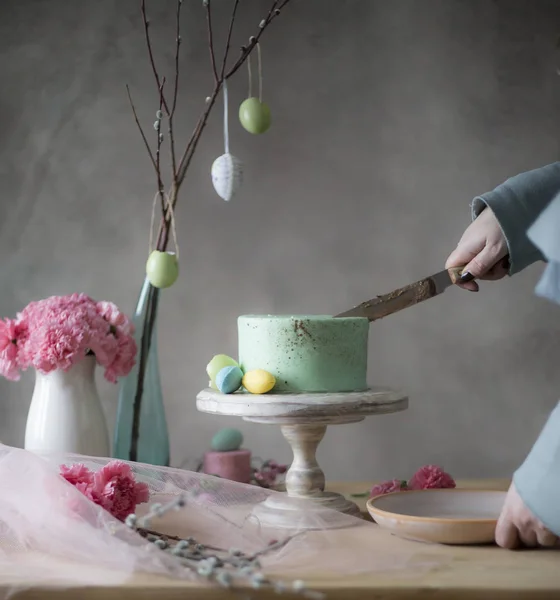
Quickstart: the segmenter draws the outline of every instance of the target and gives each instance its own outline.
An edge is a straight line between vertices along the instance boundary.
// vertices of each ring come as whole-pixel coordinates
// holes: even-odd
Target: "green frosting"
[[[276,377],[275,392],[341,392],[362,391],[367,389],[367,355],[369,324],[366,318],[334,318],[330,316],[249,316],[238,317],[239,353],[239,362],[244,372],[256,369],[264,369]]]

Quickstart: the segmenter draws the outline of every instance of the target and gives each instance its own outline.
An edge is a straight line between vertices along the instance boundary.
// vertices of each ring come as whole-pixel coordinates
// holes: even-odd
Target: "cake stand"
[[[292,448],[294,458],[286,476],[286,492],[289,497],[310,501],[309,510],[333,509],[357,517],[362,517],[358,506],[341,495],[325,491],[325,475],[317,462],[316,451],[329,425],[354,423],[362,421],[367,416],[395,413],[408,408],[408,398],[401,393],[383,388],[372,388],[363,392],[318,394],[276,394],[256,395],[240,392],[233,394],[223,394],[208,387],[197,395],[197,409],[202,412],[219,415],[237,416],[251,422],[266,424],[279,425],[283,435]],[[283,501],[282,495],[273,495],[255,508],[255,514],[264,525],[288,528],[294,524],[294,511],[299,509],[291,502]],[[297,515],[298,526],[301,527],[301,515]],[[313,528],[311,517],[309,528]]]

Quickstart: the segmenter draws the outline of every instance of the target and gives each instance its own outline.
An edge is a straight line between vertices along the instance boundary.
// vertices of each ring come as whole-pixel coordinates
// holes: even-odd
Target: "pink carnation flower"
[[[371,489],[370,496],[372,498],[381,495],[394,492],[403,491],[407,490],[407,482],[403,480],[394,479],[392,480],[386,481],[376,485]]]
[[[0,354],[9,349],[9,347],[15,345],[17,335],[16,330],[16,322],[10,319],[0,320]]]
[[[106,366],[105,377],[109,382],[115,383],[118,377],[126,376],[131,371],[134,366],[136,361],[137,347],[136,343],[133,337],[118,332],[116,337],[117,351],[112,362]]]
[[[20,376],[18,368],[18,350],[17,345],[19,332],[16,321],[9,319],[4,320],[0,320],[0,374],[9,380],[19,380]]]
[[[96,308],[99,314],[112,326],[126,335],[132,335],[134,332],[134,327],[131,321],[125,314],[121,312],[115,304],[106,301],[102,301],[96,303]]]
[[[78,463],[70,466],[62,465],[60,467],[60,475],[67,481],[73,485],[82,484],[89,485],[93,483],[93,474],[84,464]]]
[[[408,484],[409,489],[414,490],[456,488],[456,484],[453,478],[440,467],[433,465],[427,465],[422,467],[413,475]]]
[[[75,464],[69,467],[65,465],[60,465],[60,475],[89,499],[106,510],[116,518],[124,521],[128,515],[134,513],[136,506],[149,500],[149,490],[147,484],[135,482],[133,473],[129,465],[121,461],[112,461],[95,473],[91,471],[83,464]]]
[[[103,467],[93,475],[92,494],[95,502],[99,504],[118,519],[123,520],[130,514],[134,513],[137,505],[149,501],[149,492],[147,484],[135,482],[131,467],[122,461],[112,461]]]

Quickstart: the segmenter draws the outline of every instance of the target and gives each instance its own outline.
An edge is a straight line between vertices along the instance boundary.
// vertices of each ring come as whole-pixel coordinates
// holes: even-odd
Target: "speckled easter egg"
[[[218,452],[228,452],[240,449],[243,442],[243,435],[239,430],[231,428],[226,428],[217,432],[213,437],[211,441],[211,450]]]
[[[213,357],[206,367],[206,371],[210,380],[209,385],[214,389],[218,389],[216,385],[216,377],[219,371],[226,367],[231,366],[238,367],[239,365],[237,361],[227,355],[223,354],[218,354]]]
[[[261,369],[256,369],[246,372],[242,380],[242,385],[247,391],[253,394],[265,394],[272,390],[276,383],[275,377],[270,373]]]
[[[268,130],[271,124],[271,116],[270,109],[266,103],[260,101],[259,98],[253,97],[249,97],[240,105],[239,114],[239,118],[243,127],[249,132],[256,135],[264,133]]]
[[[235,366],[228,366],[221,369],[216,376],[215,380],[216,386],[221,393],[228,394],[232,394],[240,388],[243,377],[243,373],[239,367]]]
[[[241,186],[243,179],[243,166],[241,161],[230,153],[226,153],[215,160],[211,168],[211,176],[213,185],[218,195],[224,200],[229,202],[235,195]]]

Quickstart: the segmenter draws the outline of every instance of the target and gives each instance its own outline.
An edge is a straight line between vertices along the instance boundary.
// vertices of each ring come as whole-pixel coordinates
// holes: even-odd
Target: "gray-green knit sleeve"
[[[560,161],[541,168],[520,174],[509,179],[492,191],[475,198],[472,203],[472,215],[473,221],[487,206],[493,211],[502,229],[508,245],[510,264],[510,275],[517,273],[538,260],[545,260],[543,254],[533,243],[527,235],[527,230],[552,200],[560,190]]]

